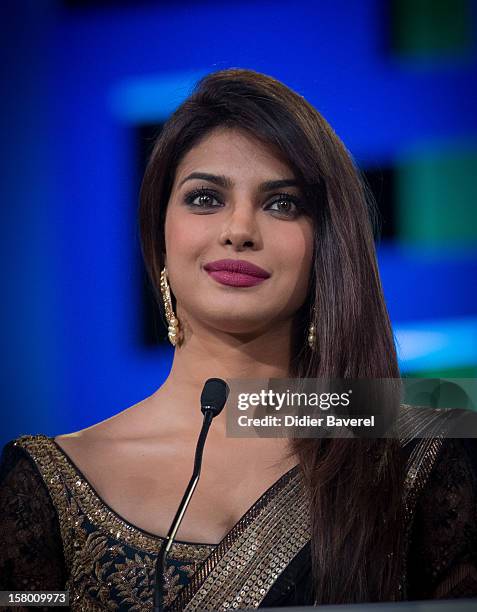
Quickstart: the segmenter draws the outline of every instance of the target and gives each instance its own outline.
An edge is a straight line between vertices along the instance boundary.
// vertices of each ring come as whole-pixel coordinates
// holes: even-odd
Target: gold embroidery
[[[129,610],[151,610],[155,559],[162,539],[148,534],[124,521],[104,503],[52,439],[45,436],[25,436],[15,443],[26,450],[34,460],[47,486],[58,514],[66,564],[69,577],[66,587],[70,592],[72,611],[96,612],[124,607]],[[218,546],[177,543],[173,545],[167,570],[166,603],[173,610],[191,610],[257,608],[281,573],[309,540],[309,510],[300,471],[296,467],[280,479],[256,502]],[[405,504],[406,518],[406,547],[409,542],[409,532],[417,499],[428,477],[442,444],[443,419],[437,415],[432,418],[404,405],[401,420],[401,445],[406,446],[425,426],[435,432],[435,437],[418,442],[411,453],[407,465]]]
[[[129,546],[143,550],[150,554],[156,554],[164,538],[147,533],[133,526],[125,521],[114,512],[100,499],[91,486],[80,474],[53,440],[45,436],[24,436],[17,441],[17,445],[22,446],[33,457],[49,488],[55,505],[65,509],[65,494],[68,489],[80,506],[83,513],[92,523],[98,524],[115,539]],[[200,562],[206,558],[215,547],[211,545],[175,542],[171,548],[170,559]]]
[[[152,609],[152,592],[154,581],[154,568],[158,550],[163,539],[146,533],[127,523],[106,506],[53,440],[44,436],[26,436],[17,440],[16,445],[25,449],[34,460],[48,488],[59,518],[60,531],[63,543],[65,560],[69,577],[65,588],[69,590],[72,610],[85,611],[113,610],[123,606],[132,611],[142,611]],[[170,594],[166,587],[165,600],[173,600],[183,587],[184,579],[193,575],[197,567],[213,550],[215,546],[200,544],[174,543],[168,561],[168,572],[172,589]]]

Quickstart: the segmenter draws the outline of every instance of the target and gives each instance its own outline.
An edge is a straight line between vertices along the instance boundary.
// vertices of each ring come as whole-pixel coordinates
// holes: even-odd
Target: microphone
[[[156,562],[155,573],[154,602],[154,612],[162,612],[164,603],[166,561],[178,530],[196,487],[199,479],[205,442],[212,419],[221,412],[226,402],[229,392],[229,387],[224,380],[217,378],[210,378],[205,382],[200,399],[202,412],[204,417],[196,448],[194,461],[193,474],[185,491],[166,537],[162,545]]]

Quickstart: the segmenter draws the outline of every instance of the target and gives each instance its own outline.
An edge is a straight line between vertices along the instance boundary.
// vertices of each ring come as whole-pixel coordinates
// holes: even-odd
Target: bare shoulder
[[[142,439],[147,431],[148,414],[150,398],[149,397],[127,408],[107,419],[82,430],[56,436],[54,441],[79,465],[83,465],[99,458],[106,453],[117,453],[118,449],[126,442],[136,439]]]

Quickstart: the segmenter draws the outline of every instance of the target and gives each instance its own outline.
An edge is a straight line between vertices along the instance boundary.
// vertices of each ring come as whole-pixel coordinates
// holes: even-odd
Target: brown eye
[[[192,201],[193,204],[200,206],[206,206],[211,205],[213,199],[211,195],[205,194],[201,194],[203,195],[196,196]]]
[[[280,200],[275,203],[275,204],[279,205],[279,210],[282,212],[291,212],[293,209],[294,204],[289,201],[285,200]]]
[[[185,203],[192,208],[203,209],[208,209],[217,208],[222,205],[218,198],[217,194],[210,190],[203,188],[192,191],[185,196]],[[213,203],[215,200],[216,204]]]
[[[266,209],[279,213],[284,216],[292,217],[296,217],[301,213],[301,209],[299,205],[299,199],[289,194],[284,194],[279,196],[279,198],[273,201]]]

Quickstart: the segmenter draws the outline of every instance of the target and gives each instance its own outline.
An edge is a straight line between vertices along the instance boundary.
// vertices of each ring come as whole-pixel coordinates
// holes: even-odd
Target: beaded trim
[[[310,539],[309,506],[301,473],[297,465],[279,479],[246,513],[218,545],[174,543],[170,556],[178,561],[197,561],[197,568],[189,583],[178,594],[168,610],[225,610],[241,608],[257,609],[279,576]],[[15,444],[25,449],[34,460],[49,490],[60,519],[60,528],[65,550],[65,558],[72,560],[74,553],[68,534],[82,511],[92,524],[99,525],[111,538],[155,556],[163,538],[149,534],[128,523],[107,506],[53,439],[41,435],[21,437]],[[420,411],[403,404],[398,419],[401,446],[405,446],[425,430],[432,436],[417,442],[407,460],[405,485],[406,547],[408,546],[413,517],[419,494],[426,482],[442,446],[447,418],[442,411]],[[73,506],[79,510],[76,514],[70,510]]]
[[[179,594],[170,609],[175,611],[224,610],[241,608],[248,609],[257,608],[281,573],[310,539],[309,503],[306,497],[303,479],[300,469],[296,466],[276,482],[243,517],[218,546],[194,575],[190,583]]]
[[[54,504],[60,517],[67,517],[68,504],[65,497],[67,489],[91,523],[101,526],[102,531],[107,533],[116,540],[134,548],[138,548],[149,554],[156,554],[164,538],[147,533],[124,520],[111,509],[107,505],[99,496],[91,485],[73,464],[52,438],[42,435],[35,436],[23,436],[14,443],[28,452],[35,462],[49,490]],[[214,545],[174,542],[169,557],[179,561],[203,561],[215,547]],[[60,521],[60,526],[65,529],[68,521]]]

